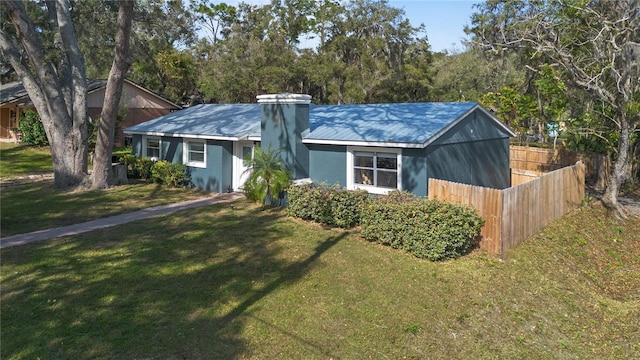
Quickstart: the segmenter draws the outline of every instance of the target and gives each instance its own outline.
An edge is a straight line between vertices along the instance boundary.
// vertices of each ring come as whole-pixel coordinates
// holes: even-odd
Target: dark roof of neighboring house
[[[455,125],[473,111],[480,111],[507,135],[516,136],[511,130],[478,104],[474,102],[449,102],[447,103],[404,103],[348,105],[310,105],[310,130],[302,136],[305,143],[392,146],[423,147]],[[260,121],[261,117],[260,104],[233,104],[229,105],[207,104],[185,109],[125,129],[125,133],[161,136],[188,137],[235,140],[245,139],[256,140],[260,138]]]
[[[5,84],[0,84],[0,105],[11,102],[22,100],[25,105],[31,103],[28,95],[23,85],[20,81],[16,81]],[[90,80],[87,84],[87,88],[88,92],[96,90],[106,85],[107,80]]]
[[[22,83],[18,81],[5,84],[0,84],[0,105],[12,102],[20,102],[22,106],[31,105],[31,102],[27,93]],[[107,79],[98,79],[96,80],[89,80],[87,84],[87,94],[91,93],[107,86]],[[172,106],[176,109],[180,109],[182,107],[161,96],[127,79],[124,80],[132,85],[151,95],[161,99]]]

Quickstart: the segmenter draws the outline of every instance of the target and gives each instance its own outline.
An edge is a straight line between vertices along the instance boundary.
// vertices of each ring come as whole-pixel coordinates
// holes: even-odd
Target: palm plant
[[[270,205],[275,203],[274,199],[278,199],[280,194],[287,188],[292,178],[291,172],[285,167],[280,155],[280,150],[276,150],[272,151],[270,147],[267,151],[258,146],[254,149],[253,158],[250,154],[244,159],[244,163],[248,168],[246,171],[250,173],[243,190],[247,198],[254,201],[258,201],[266,205]]]

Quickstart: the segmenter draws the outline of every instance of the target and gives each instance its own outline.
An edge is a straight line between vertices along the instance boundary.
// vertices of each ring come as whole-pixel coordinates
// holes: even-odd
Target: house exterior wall
[[[35,108],[31,107],[18,106],[14,103],[9,103],[3,105],[0,109],[0,139],[5,139],[14,142],[19,141],[18,136],[13,129],[17,127],[21,117],[22,117],[24,112],[28,110],[35,111]],[[12,121],[11,114],[12,110],[15,114],[16,118]]]
[[[233,142],[229,141],[206,140],[206,168],[191,167],[187,167],[190,175],[192,184],[199,189],[206,191],[217,192],[226,192],[228,187],[232,185],[233,157]],[[161,137],[161,159],[175,163],[183,163],[183,138]],[[132,135],[132,152],[137,156],[143,156],[144,152],[144,143],[142,135]]]
[[[508,135],[491,120],[479,111],[475,111],[439,137],[431,145],[438,145],[462,143],[500,138],[508,138]]]
[[[228,187],[232,186],[232,175],[233,167],[232,163],[233,157],[233,143],[230,141],[225,141],[207,140],[206,145],[206,168],[188,167],[191,177],[191,181],[194,186],[202,190],[221,193],[227,191]],[[182,154],[179,161],[182,162]]]
[[[123,129],[127,128],[170,113],[170,109],[152,108],[129,108],[124,119],[118,123],[114,136],[114,144],[117,146],[121,146],[125,144],[125,137],[123,131]],[[88,113],[91,119],[99,119],[101,114],[101,107],[88,107]]]
[[[346,155],[346,146],[309,144],[309,177],[316,182],[325,182],[330,185],[337,184],[342,187],[346,187],[346,168],[347,164]]]
[[[161,158],[170,162],[175,163],[182,163],[183,151],[182,138],[165,137],[161,137]]]
[[[426,151],[427,157],[427,177],[493,188],[502,189],[510,187],[509,152],[509,139],[508,135],[480,111],[475,111],[427,147]]]
[[[428,182],[427,177],[427,165],[425,149],[403,149],[402,154],[402,168],[401,172],[402,180],[402,189],[411,192],[418,196],[423,197],[427,196],[427,186]]]
[[[480,186],[501,189],[508,188],[510,184],[509,157],[509,138],[504,138],[452,144],[436,145],[427,148],[427,173],[429,178],[433,178]]]
[[[263,103],[261,106],[261,145],[263,149],[281,149],[281,156],[286,166],[292,171],[294,179],[309,178],[309,151],[306,145],[302,143],[302,133],[309,130],[309,104],[269,103]]]

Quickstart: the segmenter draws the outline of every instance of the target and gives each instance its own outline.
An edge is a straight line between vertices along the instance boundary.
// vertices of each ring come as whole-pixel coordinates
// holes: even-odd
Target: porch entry
[[[238,191],[242,189],[244,184],[249,176],[248,167],[244,165],[244,161],[245,157],[249,156],[253,156],[254,143],[251,141],[239,141],[234,144],[233,169],[233,187],[234,191]]]

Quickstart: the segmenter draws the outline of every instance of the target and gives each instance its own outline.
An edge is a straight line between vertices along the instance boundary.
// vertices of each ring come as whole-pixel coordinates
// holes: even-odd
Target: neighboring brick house
[[[168,114],[181,108],[180,106],[130,81],[125,79],[121,103],[126,106],[126,117],[120,124],[114,140],[116,145],[122,145],[126,142],[122,129]],[[24,111],[28,109],[35,110],[26,91],[19,81],[0,85],[0,140],[16,142],[18,134],[12,129],[17,127]],[[88,113],[91,118],[96,119],[100,116],[107,80],[90,80],[88,84],[88,94],[87,99]]]

